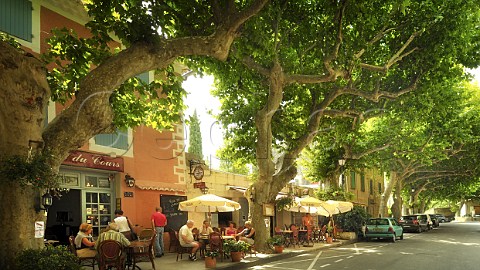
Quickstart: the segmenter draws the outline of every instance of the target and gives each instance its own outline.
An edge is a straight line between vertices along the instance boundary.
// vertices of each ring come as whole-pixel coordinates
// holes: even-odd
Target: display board
[[[168,195],[160,195],[160,204],[167,219],[167,225],[165,229],[172,229],[178,231],[180,227],[187,223],[188,216],[188,212],[178,210],[179,203],[186,200],[187,198],[186,196]]]

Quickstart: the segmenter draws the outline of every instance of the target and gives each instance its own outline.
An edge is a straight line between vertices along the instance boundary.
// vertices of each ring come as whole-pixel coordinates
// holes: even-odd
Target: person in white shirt
[[[181,246],[184,247],[192,247],[192,252],[189,256],[189,260],[195,261],[197,260],[196,256],[196,252],[199,248],[200,247],[200,243],[196,241],[194,241],[194,237],[192,231],[194,224],[193,220],[188,220],[186,224],[181,227],[179,231],[179,241]]]
[[[113,220],[118,226],[118,231],[122,233],[126,236],[128,240],[132,240],[131,229],[130,230],[131,225],[130,222],[127,217],[123,216],[124,212],[122,210],[118,209],[116,210],[115,211],[115,219]]]

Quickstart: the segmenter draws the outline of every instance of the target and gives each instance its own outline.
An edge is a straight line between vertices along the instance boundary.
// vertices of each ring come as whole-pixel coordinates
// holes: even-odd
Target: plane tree
[[[310,144],[320,131],[336,119],[358,117],[368,109],[377,108],[383,99],[393,100],[420,87],[457,77],[462,75],[461,65],[473,66],[477,65],[475,46],[478,33],[474,30],[478,20],[478,14],[470,11],[479,9],[475,1],[455,1],[446,3],[433,1],[412,2],[384,1],[273,1],[259,15],[246,23],[242,29],[242,36],[234,42],[232,52],[224,63],[200,59],[194,62],[199,70],[215,74],[217,82],[216,94],[222,103],[222,111],[218,118],[225,126],[230,142],[231,151],[249,160],[258,168],[258,177],[247,191],[252,219],[256,230],[256,248],[263,251],[269,232],[264,226],[263,204],[273,203],[276,195],[296,174],[296,159],[305,147]],[[357,107],[351,104],[362,104]]]
[[[135,1],[108,1],[93,0],[84,2],[91,20],[85,25],[90,31],[90,36],[79,36],[70,29],[59,29],[53,33],[41,59],[16,48],[4,37],[0,42],[0,93],[1,99],[0,139],[1,166],[0,204],[4,206],[0,209],[4,230],[0,237],[0,241],[9,245],[0,246],[0,269],[15,269],[14,258],[22,249],[43,247],[43,239],[35,238],[33,221],[44,219],[43,214],[35,212],[34,206],[40,191],[44,192],[59,185],[55,176],[61,163],[68,155],[69,151],[81,147],[96,134],[113,132],[119,128],[145,125],[161,130],[179,121],[183,106],[181,102],[183,95],[178,75],[173,67],[174,61],[180,57],[195,55],[225,60],[242,24],[261,10],[268,0],[238,1]],[[65,109],[44,128],[44,113],[49,100],[65,104]],[[135,76],[148,71],[156,71],[155,81],[148,85],[142,84]],[[83,9],[82,4],[78,1],[70,3],[76,8]]]

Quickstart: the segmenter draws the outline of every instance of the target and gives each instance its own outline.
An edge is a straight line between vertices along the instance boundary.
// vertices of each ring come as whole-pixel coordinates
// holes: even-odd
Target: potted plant
[[[268,239],[267,242],[268,244],[273,246],[275,251],[275,253],[282,253],[284,248],[285,242],[286,241],[284,236],[280,235],[274,235],[274,236]]]
[[[207,251],[205,254],[205,267],[208,268],[216,268],[216,257],[218,256],[218,252],[217,250],[213,250],[211,251]]]
[[[349,212],[337,215],[337,220],[336,224],[340,226],[344,231],[338,234],[340,238],[350,240],[357,239],[358,234],[359,235],[363,236],[363,232],[362,227],[365,224],[369,217],[368,213],[361,207],[357,206],[353,206],[355,207]]]
[[[229,253],[232,260],[232,262],[237,262],[241,261],[241,259],[244,253],[248,251],[251,245],[243,241],[236,241],[232,239],[228,239],[230,240],[226,240],[223,244],[223,248],[224,252]]]

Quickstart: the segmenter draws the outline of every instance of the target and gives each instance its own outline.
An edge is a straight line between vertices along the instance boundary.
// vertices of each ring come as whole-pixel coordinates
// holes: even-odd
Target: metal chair
[[[144,258],[148,258],[152,265],[152,268],[155,270],[154,255],[154,243],[156,235],[155,233],[146,241],[149,241],[149,244],[147,248],[141,247],[135,247],[131,248],[131,254],[133,261],[133,269],[135,269],[136,265],[138,259]],[[147,235],[147,231],[146,233],[145,231],[144,236]],[[139,234],[139,238],[140,240],[140,235],[142,235],[142,233]],[[148,230],[150,229],[146,229],[144,230]],[[143,241],[145,240],[141,240],[139,241]]]
[[[118,269],[124,270],[125,268],[126,255],[121,244],[117,241],[113,240],[105,240],[100,243],[98,247],[98,251],[99,269],[102,270],[106,270],[107,268],[114,267]]]
[[[77,249],[74,242],[75,240],[75,236],[69,236],[69,249],[71,253],[75,255],[78,259],[80,265],[83,266],[91,266],[94,270],[96,261],[95,252],[94,250],[86,249],[85,250],[89,252],[77,252]]]
[[[222,235],[218,232],[211,232],[209,236],[209,243],[210,251],[216,251],[219,253],[222,263],[223,261],[224,256],[223,245],[223,240]]]

